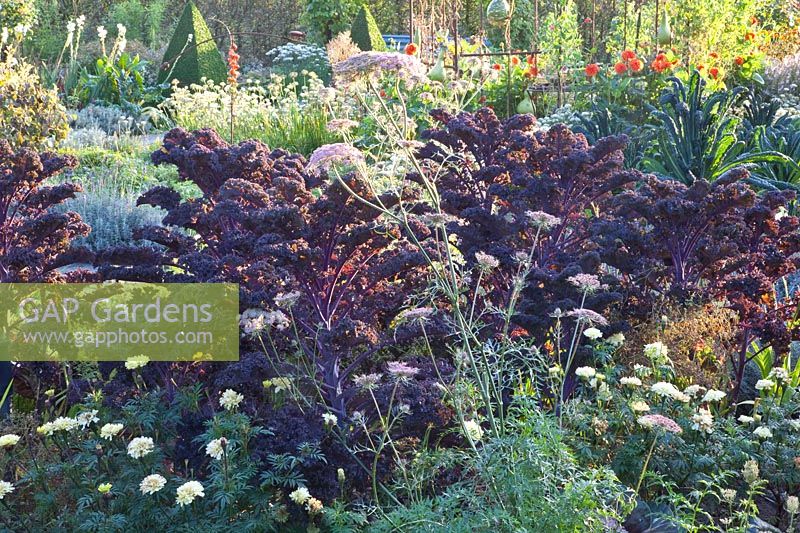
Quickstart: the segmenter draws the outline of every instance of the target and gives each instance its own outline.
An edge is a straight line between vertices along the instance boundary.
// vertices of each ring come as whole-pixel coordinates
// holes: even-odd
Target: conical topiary
[[[356,45],[363,51],[386,51],[386,46],[376,22],[368,7],[364,4],[351,24],[351,38]]]
[[[225,81],[227,75],[227,68],[208,27],[201,13],[192,0],[190,0],[186,5],[164,56],[158,78],[159,83],[177,79],[181,85],[199,84],[203,78],[219,82]],[[191,33],[191,42],[188,41]]]

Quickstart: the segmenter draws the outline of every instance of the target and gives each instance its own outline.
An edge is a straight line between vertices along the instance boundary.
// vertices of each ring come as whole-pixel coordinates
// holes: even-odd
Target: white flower
[[[485,272],[489,272],[499,266],[499,260],[493,256],[480,251],[475,253],[475,258],[479,268]]]
[[[74,21],[69,21],[67,24],[67,30],[68,34],[73,34],[76,28],[76,22]]]
[[[703,388],[699,385],[695,384],[689,386],[684,389],[684,393],[688,395],[689,396],[694,397],[700,393]]]
[[[713,427],[714,419],[712,414],[706,409],[699,409],[692,417],[693,426],[692,427],[695,431],[705,432],[709,434],[713,433]]]
[[[646,402],[642,401],[635,401],[630,404],[631,409],[635,412],[647,412],[651,411],[649,406]]]
[[[289,498],[298,505],[302,505],[311,498],[311,494],[306,487],[300,487],[289,494]]]
[[[85,429],[89,426],[94,423],[99,422],[99,418],[96,416],[98,412],[97,410],[92,410],[90,411],[83,412],[76,416],[76,420],[77,424],[82,428],[80,429]]]
[[[78,427],[78,423],[75,419],[66,417],[59,417],[52,422],[49,422],[37,428],[37,433],[43,434],[47,436],[50,436],[59,431],[63,431],[67,432],[72,431]]]
[[[583,335],[590,339],[591,340],[596,340],[602,337],[603,333],[598,329],[593,327],[591,327],[584,330]]]
[[[625,336],[621,333],[616,333],[612,335],[607,339],[607,342],[613,346],[620,346],[624,343],[625,339]]]
[[[203,485],[197,481],[188,481],[176,489],[176,503],[182,507],[192,503],[195,499],[199,497],[201,498],[205,496]]]
[[[19,23],[14,28],[14,32],[19,35],[24,37],[28,32],[30,30],[30,26]]]
[[[216,439],[209,442],[206,447],[206,454],[217,460],[221,460],[222,459],[226,449],[228,440],[223,437],[222,438]]]
[[[774,388],[775,383],[772,380],[766,379],[759,379],[755,385],[755,390],[762,391]]]
[[[387,363],[387,371],[398,380],[403,380],[412,378],[419,372],[419,368],[411,366],[403,362],[395,361],[391,361]]]
[[[575,375],[582,378],[587,379],[594,377],[596,375],[596,371],[593,367],[584,366],[582,367],[578,367],[575,371]]]
[[[119,23],[118,22],[117,27],[118,37],[121,39],[125,38],[126,32],[126,28],[123,24]]]
[[[21,437],[15,434],[7,434],[0,437],[0,448],[7,447],[11,447],[17,444]]]
[[[793,515],[797,514],[800,509],[800,501],[797,496],[788,496],[786,503],[786,509],[789,514]]]
[[[219,401],[220,406],[229,411],[235,409],[240,404],[244,397],[237,392],[231,389],[226,389],[222,394]]]
[[[759,478],[759,474],[760,476],[758,461],[751,459],[744,463],[742,470],[742,474],[746,482],[751,485],[755,483]]]
[[[473,420],[465,420],[464,423],[464,429],[466,434],[475,442],[480,441],[483,435],[483,430],[479,423]]]
[[[785,368],[781,367],[775,367],[769,372],[769,377],[773,379],[779,383],[787,382],[789,378],[789,373]]]
[[[279,293],[275,296],[274,300],[275,304],[279,307],[286,308],[290,308],[294,306],[301,297],[303,295],[298,291],[292,291],[288,293]]]
[[[773,436],[771,431],[768,427],[764,426],[760,426],[754,430],[753,434],[762,439],[768,439]]]
[[[338,419],[337,416],[331,413],[324,413],[322,416],[324,424],[327,426],[334,426],[338,423]]]
[[[79,29],[84,27],[86,20],[86,16],[84,15],[79,15],[76,20],[76,24]]]
[[[107,30],[102,25],[97,27],[97,32],[98,36],[101,41],[106,39],[107,35]]]
[[[125,363],[125,368],[129,370],[134,370],[143,367],[149,363],[149,358],[143,355],[128,358]]]
[[[668,353],[668,349],[662,342],[655,342],[646,345],[643,351],[645,356],[651,360],[659,364],[665,364],[669,362]]]
[[[151,474],[142,479],[139,487],[142,494],[151,495],[161,490],[166,484],[166,479],[162,476],[158,474]]]
[[[9,494],[15,490],[14,486],[10,483],[2,480],[0,480],[0,500],[3,500],[5,496]]]
[[[742,415],[738,417],[738,421],[744,424],[749,424],[753,422],[754,422],[754,418],[750,416],[744,415]]]
[[[130,441],[127,447],[127,452],[129,456],[135,459],[141,458],[153,452],[155,447],[153,439],[149,437],[137,437]]]
[[[677,401],[684,402],[684,403],[689,401],[690,397],[677,389],[673,384],[666,382],[657,382],[651,386],[651,392],[664,397],[668,397]]]
[[[620,380],[620,384],[624,386],[633,387],[638,387],[642,385],[642,381],[636,377],[622,377]]]
[[[726,397],[726,393],[715,389],[709,389],[704,396],[701,401],[710,403],[719,401]]]
[[[0,45],[4,45],[8,42],[9,36],[9,31],[7,27],[3,27],[1,32],[0,33]]]
[[[101,427],[100,434],[101,438],[107,440],[111,440],[115,436],[123,430],[123,424],[108,423]]]

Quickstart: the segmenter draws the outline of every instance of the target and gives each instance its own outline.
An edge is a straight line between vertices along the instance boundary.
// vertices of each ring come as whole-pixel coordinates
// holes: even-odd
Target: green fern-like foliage
[[[225,81],[227,74],[227,68],[208,27],[201,13],[194,2],[190,0],[185,7],[169,45],[165,53],[158,79],[159,83],[177,79],[181,85],[199,84],[203,78],[219,82]],[[193,37],[189,43],[189,34]]]
[[[364,4],[353,21],[351,28],[351,37],[354,43],[363,51],[386,51],[386,46],[376,22],[368,7]]]

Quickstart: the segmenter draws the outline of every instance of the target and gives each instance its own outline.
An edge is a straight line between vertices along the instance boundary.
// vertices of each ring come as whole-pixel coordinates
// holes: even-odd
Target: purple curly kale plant
[[[799,338],[792,319],[798,304],[797,295],[779,295],[775,288],[778,281],[795,271],[800,265],[800,221],[784,209],[794,198],[794,193],[775,191],[757,195],[746,182],[749,173],[743,169],[734,169],[713,182],[697,181],[690,185],[647,177],[638,189],[625,192],[615,198],[613,211],[629,218],[625,231],[615,234],[610,232],[604,237],[625,243],[618,264],[624,273],[628,292],[645,302],[653,303],[653,294],[682,301],[690,299],[724,300],[739,316],[741,350],[733,360],[734,382],[740,385],[752,341],[759,340],[759,350],[774,348],[779,355],[787,353],[790,342]]]
[[[377,351],[396,341],[390,324],[413,291],[427,283],[427,264],[423,253],[407,239],[399,227],[353,196],[350,190],[371,201],[377,200],[364,180],[352,174],[330,184],[304,172],[304,158],[279,150],[271,150],[256,140],[229,145],[210,129],[191,133],[177,128],[166,134],[163,147],[151,156],[156,164],[175,164],[182,179],[196,183],[204,195],[183,202],[175,191],[160,186],[145,193],[138,202],[161,207],[167,211],[162,227],[146,229],[136,236],[162,246],[145,249],[119,248],[102,256],[106,277],[189,282],[238,282],[247,331],[265,328],[266,348],[277,367],[299,351],[310,366],[327,404],[344,417],[351,388],[347,378]],[[414,224],[415,235],[424,239],[427,231],[423,224]],[[388,195],[379,199],[384,206],[392,206],[399,199]]]
[[[59,268],[78,262],[91,262],[91,254],[85,249],[71,247],[71,240],[88,235],[90,229],[75,212],[55,213],[50,208],[72,198],[82,190],[80,185],[69,183],[54,185],[43,184],[66,169],[76,167],[77,161],[74,157],[45,153],[41,154],[29,149],[24,149],[14,152],[8,142],[0,139],[0,282],[61,282],[82,277],[82,271],[74,271],[70,274],[60,273]]]
[[[604,254],[595,237],[601,225],[616,224],[616,218],[605,209],[614,192],[629,188],[642,177],[639,172],[624,168],[622,152],[628,142],[624,136],[603,138],[591,148],[583,135],[573,133],[561,124],[546,132],[535,132],[535,117],[520,114],[501,122],[489,108],[472,113],[462,113],[454,117],[440,110],[433,115],[443,126],[423,133],[429,142],[417,152],[422,169],[440,190],[442,211],[454,218],[447,227],[458,239],[458,246],[470,266],[478,264],[489,255],[499,264],[485,279],[488,300],[495,306],[508,308],[520,272],[527,271],[522,297],[514,321],[532,334],[545,335],[553,323],[552,314],[558,309],[564,311],[584,307],[603,313],[622,296],[613,289],[616,280],[604,266]],[[596,290],[586,291],[575,283],[583,274],[598,278]],[[418,182],[421,176],[413,175],[409,178]]]

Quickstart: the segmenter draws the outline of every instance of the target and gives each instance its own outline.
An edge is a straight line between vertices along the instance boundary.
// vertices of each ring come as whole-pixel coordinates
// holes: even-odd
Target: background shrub
[[[39,148],[56,143],[65,138],[69,129],[67,115],[56,91],[43,87],[33,67],[25,62],[13,65],[8,62],[0,62],[0,139],[6,139],[15,147],[25,146]]]

